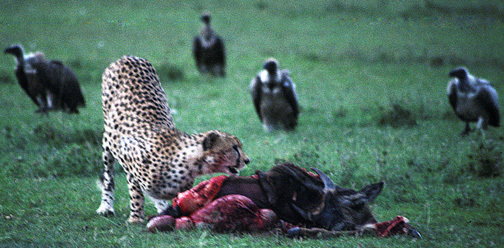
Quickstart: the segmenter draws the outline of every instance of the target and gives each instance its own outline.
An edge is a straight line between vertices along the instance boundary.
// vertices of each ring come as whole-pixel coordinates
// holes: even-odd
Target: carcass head
[[[317,207],[306,208],[296,202],[292,202],[292,208],[296,210],[306,221],[305,223],[310,227],[316,227],[323,228],[327,230],[337,231],[342,230],[354,230],[363,225],[377,222],[370,210],[368,203],[372,201],[380,194],[385,183],[381,182],[369,185],[358,191],[342,188],[334,185],[333,181],[325,174],[321,171],[315,168],[310,168],[318,174],[323,183],[324,187],[320,189],[321,199]]]
[[[299,206],[304,210],[310,210],[318,207],[323,199],[320,192],[325,187],[320,179],[312,173],[309,173],[303,168],[298,167],[290,163],[276,165],[266,173],[259,171],[256,172],[260,186],[263,192],[262,197],[267,204],[259,207],[272,209],[277,214],[279,218],[290,223],[297,224],[306,224],[306,218],[299,213],[299,211],[292,206]]]

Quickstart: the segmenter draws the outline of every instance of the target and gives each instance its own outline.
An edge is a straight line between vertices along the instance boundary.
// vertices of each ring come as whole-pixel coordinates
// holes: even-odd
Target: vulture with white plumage
[[[264,130],[268,132],[280,129],[284,129],[288,131],[294,130],[298,122],[299,110],[295,84],[291,81],[288,70],[278,70],[278,61],[272,58],[267,60],[263,66],[264,70],[260,71],[250,84],[250,91],[256,112],[263,125]]]
[[[447,92],[449,101],[455,113],[461,120],[465,122],[465,127],[461,135],[467,135],[471,130],[469,123],[472,122],[477,122],[477,126],[479,129],[486,130],[488,126],[500,127],[500,119],[498,99],[498,95],[496,91],[488,81],[484,79],[478,78],[470,74],[467,69],[463,67],[460,67],[453,70],[449,73],[449,77],[456,77],[448,83]]]
[[[32,53],[24,55],[24,48],[20,45],[15,45],[5,49],[4,54],[11,54],[15,56],[17,63],[15,70],[15,74],[19,84],[24,91],[39,108],[36,112],[45,113],[50,110],[60,110],[71,113],[79,113],[78,107],[85,107],[85,101],[78,81],[73,71],[69,68],[63,65],[61,61],[53,60],[50,61],[46,59],[44,54],[40,52]]]
[[[210,24],[211,18],[210,14],[206,13],[201,16],[203,24],[198,36],[194,37],[193,44],[193,55],[198,69],[201,74],[209,74],[213,76],[217,76],[224,77],[226,73],[225,72],[226,60],[224,43],[220,36],[216,35]]]

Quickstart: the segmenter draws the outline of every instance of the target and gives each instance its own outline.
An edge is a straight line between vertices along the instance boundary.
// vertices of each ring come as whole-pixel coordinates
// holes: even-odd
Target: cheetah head
[[[217,131],[210,131],[205,134],[204,139],[202,143],[204,154],[203,153],[204,159],[207,163],[207,167],[202,169],[204,174],[217,173],[225,173],[229,175],[238,175],[240,169],[244,168],[250,161],[247,155],[243,151],[241,142],[234,136]]]

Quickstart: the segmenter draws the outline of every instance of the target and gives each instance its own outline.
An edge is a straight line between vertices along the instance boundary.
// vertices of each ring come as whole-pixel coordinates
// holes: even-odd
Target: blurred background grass
[[[12,56],[0,56],[0,181],[2,202],[0,206],[0,246],[142,246],[169,245],[185,247],[218,245],[235,246],[381,246],[500,246],[504,244],[502,158],[504,136],[501,129],[490,129],[484,138],[477,133],[465,138],[458,137],[464,126],[454,115],[446,98],[447,73],[454,67],[464,65],[475,75],[489,79],[502,96],[504,73],[504,4],[500,1],[459,1],[455,4],[445,1],[339,1],[269,1],[4,1],[0,3],[0,48],[19,43],[29,52],[43,51],[49,59],[59,59],[75,71],[81,83],[88,106],[77,116],[54,112],[46,116],[35,114],[35,107],[18,86],[14,76]],[[100,194],[94,185],[101,168],[101,137],[103,121],[101,110],[101,74],[106,67],[125,53],[150,59],[158,71],[178,128],[188,133],[217,129],[239,136],[252,161],[241,175],[251,175],[256,169],[267,170],[277,162],[290,161],[306,168],[314,166],[323,170],[340,186],[358,188],[368,183],[385,180],[385,190],[372,206],[378,220],[388,220],[399,214],[407,216],[424,237],[421,241],[403,237],[388,239],[346,237],[332,240],[290,240],[278,235],[215,235],[204,230],[153,235],[143,233],[143,225],[125,225],[129,201],[123,173],[118,170],[116,217],[103,219],[93,212],[99,206]],[[281,67],[289,70],[297,87],[302,109],[297,130],[292,133],[278,132],[265,135],[254,111],[247,86],[268,57],[278,58]],[[228,56],[228,77],[216,79],[201,77],[195,68],[190,49],[192,40],[200,26],[199,16],[204,11],[212,12],[214,29],[225,39]],[[154,208],[149,203],[148,214],[155,214]]]

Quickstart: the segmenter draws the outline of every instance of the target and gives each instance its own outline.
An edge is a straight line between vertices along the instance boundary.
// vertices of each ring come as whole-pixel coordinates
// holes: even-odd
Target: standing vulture
[[[24,51],[22,45],[15,45],[5,49],[4,54],[11,54],[15,56],[17,63],[15,70],[15,74],[19,84],[32,100],[39,108],[36,112],[45,113],[50,110],[60,110],[71,113],[79,113],[77,107],[85,107],[85,101],[80,86],[76,77],[71,69],[63,65],[61,61],[54,60],[48,61],[43,53],[39,52],[29,54],[24,57]]]
[[[460,67],[453,70],[449,73],[449,77],[456,77],[448,83],[447,92],[449,101],[455,113],[466,125],[461,135],[467,135],[471,130],[469,124],[471,122],[477,122],[477,127],[480,129],[486,130],[488,125],[496,127],[500,127],[500,120],[498,100],[498,95],[496,91],[489,82],[481,78],[477,78],[470,74],[467,69],[463,67]]]
[[[267,132],[282,128],[289,131],[295,129],[297,123],[299,111],[298,106],[295,85],[290,79],[288,70],[278,70],[278,62],[274,59],[268,59],[264,65],[264,70],[260,71],[250,84],[250,91],[255,108],[259,118],[263,125],[264,130]]]
[[[225,77],[225,67],[226,63],[224,43],[220,37],[216,35],[210,24],[211,18],[210,14],[206,13],[201,16],[203,24],[198,36],[194,37],[193,44],[193,55],[198,69],[201,74],[209,74],[213,76]]]

